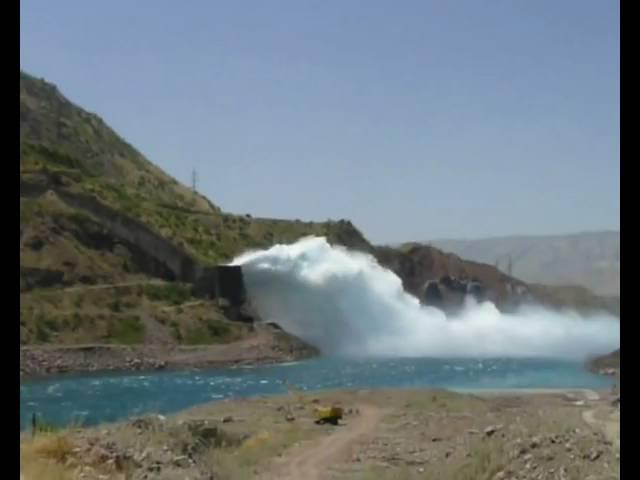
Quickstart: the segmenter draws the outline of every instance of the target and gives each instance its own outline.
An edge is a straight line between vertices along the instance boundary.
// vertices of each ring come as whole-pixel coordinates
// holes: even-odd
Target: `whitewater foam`
[[[585,318],[574,312],[555,312],[536,306],[523,307],[513,314],[501,313],[491,302],[477,303],[468,300],[461,314],[451,319],[438,309],[421,305],[417,298],[405,292],[399,277],[378,264],[373,256],[331,245],[322,237],[308,237],[289,245],[276,245],[266,250],[246,253],[235,259],[231,264],[242,265],[249,296],[265,320],[279,323],[284,329],[318,347],[325,353],[369,356],[498,357],[535,357],[578,358],[611,351],[619,346],[619,320],[601,312]]]

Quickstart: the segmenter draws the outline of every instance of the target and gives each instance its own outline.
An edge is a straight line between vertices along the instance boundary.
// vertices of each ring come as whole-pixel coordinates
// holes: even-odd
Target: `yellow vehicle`
[[[337,425],[339,420],[343,418],[343,408],[335,406],[329,407],[319,407],[315,408],[315,414],[317,419],[314,423],[319,424],[329,423],[333,425]]]

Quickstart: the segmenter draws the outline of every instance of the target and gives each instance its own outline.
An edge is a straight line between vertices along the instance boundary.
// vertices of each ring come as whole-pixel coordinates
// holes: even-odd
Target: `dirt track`
[[[317,441],[311,441],[296,448],[291,449],[270,468],[259,476],[259,480],[269,480],[273,479],[284,480],[319,480],[323,478],[323,474],[327,475],[327,467],[339,459],[343,459],[347,456],[350,446],[357,440],[373,431],[383,415],[382,409],[371,405],[358,405],[360,415],[351,417],[349,423],[336,427],[335,432]]]

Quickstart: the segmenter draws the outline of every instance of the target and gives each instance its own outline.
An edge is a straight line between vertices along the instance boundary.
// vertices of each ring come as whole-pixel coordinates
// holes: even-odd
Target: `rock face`
[[[426,283],[420,299],[423,304],[433,306],[445,311],[451,311],[460,308],[464,303],[466,297],[469,296],[479,302],[481,302],[489,299],[489,293],[482,283],[476,278],[469,279],[452,277],[453,276],[445,275],[436,280],[431,280]]]
[[[494,266],[467,261],[429,246],[418,245],[405,250],[382,248],[377,249],[376,256],[381,264],[390,269],[400,277],[406,290],[419,298],[423,304],[433,306],[448,312],[455,312],[464,306],[465,297],[469,296],[478,301],[491,301],[504,311],[532,299],[532,297],[526,284],[499,271]]]
[[[424,305],[429,305],[440,309],[448,313],[455,313],[463,307],[466,298],[471,297],[477,302],[489,301],[496,302],[499,293],[488,288],[477,278],[457,278],[446,274],[436,280],[429,280],[425,285],[420,300]],[[502,298],[501,305],[504,311],[524,303],[532,301],[533,298],[526,286],[506,283],[506,297]]]
[[[423,304],[430,305],[449,311],[458,311],[464,304],[464,298],[468,295],[479,301],[492,301],[501,311],[508,311],[527,303],[537,303],[555,308],[571,308],[580,311],[600,310],[619,315],[619,306],[605,298],[595,295],[583,288],[530,285],[506,274],[491,265],[468,261],[428,245],[415,244],[398,249],[387,247],[379,247],[375,249],[374,255],[381,265],[393,271],[401,280],[406,291],[419,298]]]

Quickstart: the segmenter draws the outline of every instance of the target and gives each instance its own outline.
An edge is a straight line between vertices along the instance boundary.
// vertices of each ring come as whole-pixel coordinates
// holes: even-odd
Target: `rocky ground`
[[[63,373],[109,371],[142,371],[166,369],[217,367],[248,364],[263,364],[295,360],[312,356],[318,354],[316,350],[299,340],[274,327],[267,325],[256,325],[255,334],[241,341],[228,344],[199,346],[157,345],[60,345],[22,346],[20,352],[20,368],[21,376],[37,376]]]
[[[21,440],[21,475],[24,480],[40,478],[75,479],[277,479],[331,479],[338,480],[397,479],[490,480],[525,479],[590,480],[619,478],[619,397],[612,392],[488,393],[482,396],[465,395],[442,391],[395,391],[326,392],[228,401],[198,407],[171,417],[150,416],[112,425],[44,434],[23,434]],[[319,426],[314,424],[313,408],[319,404],[341,404],[345,410],[345,417],[339,426]]]

